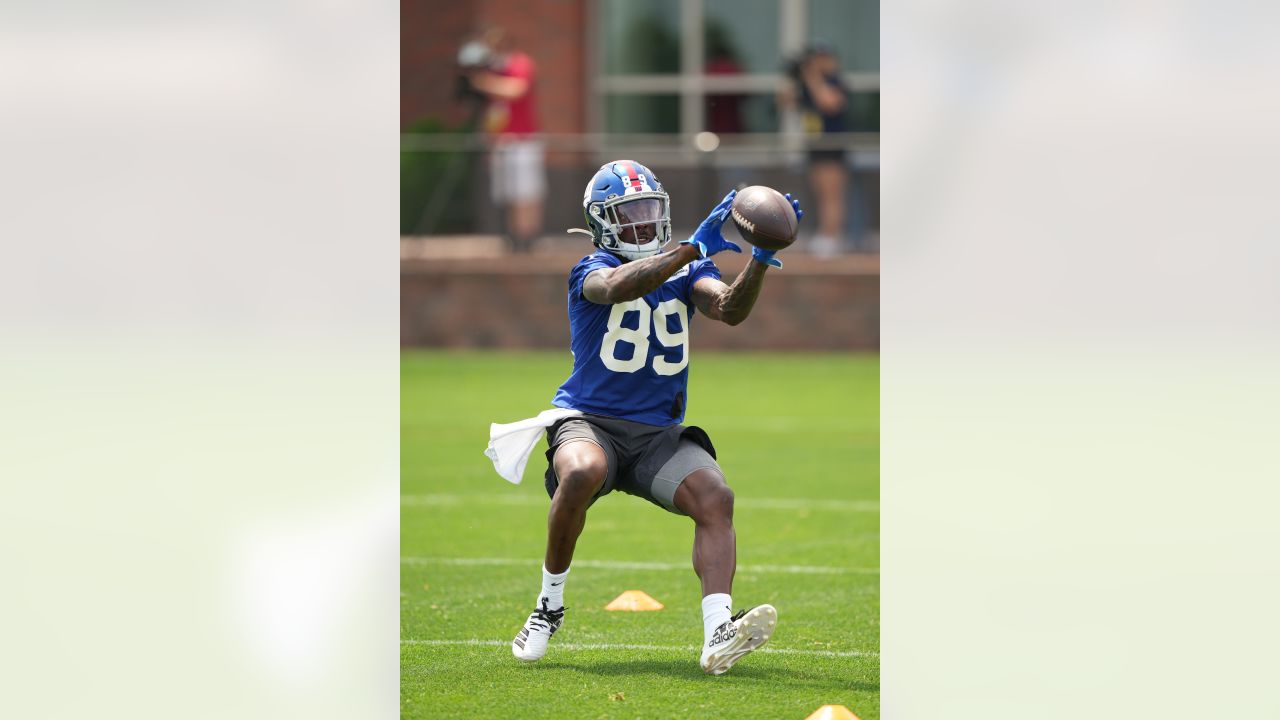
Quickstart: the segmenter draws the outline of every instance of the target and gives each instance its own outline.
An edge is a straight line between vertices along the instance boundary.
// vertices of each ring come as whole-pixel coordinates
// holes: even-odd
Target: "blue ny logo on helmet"
[[[640,164],[629,160],[618,160],[602,165],[586,186],[583,200],[584,216],[595,245],[630,260],[637,260],[657,254],[671,238],[669,197],[652,171]]]

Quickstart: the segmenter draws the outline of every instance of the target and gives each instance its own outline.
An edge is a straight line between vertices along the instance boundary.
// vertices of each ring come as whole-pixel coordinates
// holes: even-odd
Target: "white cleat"
[[[777,622],[777,611],[772,605],[764,604],[740,612],[718,628],[704,649],[700,661],[701,668],[708,674],[721,675],[727,671],[744,656],[767,643],[774,633]]]
[[[530,614],[526,622],[513,641],[511,648],[514,657],[527,662],[537,661],[545,655],[550,637],[562,626],[565,608],[550,611],[544,598],[540,607]]]

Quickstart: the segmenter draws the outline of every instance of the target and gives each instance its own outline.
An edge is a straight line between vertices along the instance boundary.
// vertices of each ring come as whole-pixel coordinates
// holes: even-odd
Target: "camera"
[[[470,78],[470,72],[479,69],[488,69],[493,59],[492,49],[486,44],[479,40],[470,40],[459,49],[456,60],[456,69],[455,100],[460,101],[485,101],[485,96],[473,87]]]

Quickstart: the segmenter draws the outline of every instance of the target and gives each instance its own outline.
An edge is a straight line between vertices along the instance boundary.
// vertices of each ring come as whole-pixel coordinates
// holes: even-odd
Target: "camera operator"
[[[545,191],[544,151],[540,139],[534,90],[535,64],[529,55],[510,46],[505,31],[497,27],[485,30],[480,41],[487,54],[482,55],[479,49],[469,51],[468,60],[483,60],[472,65],[466,72],[468,88],[487,100],[486,128],[491,140],[491,193],[495,205],[506,207],[507,233],[513,252],[527,252],[541,230],[543,198]]]

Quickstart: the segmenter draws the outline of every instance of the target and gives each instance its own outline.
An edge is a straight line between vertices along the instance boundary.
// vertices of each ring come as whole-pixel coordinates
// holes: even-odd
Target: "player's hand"
[[[788,192],[784,197],[790,202],[796,213],[798,224],[803,218],[805,212],[801,209],[799,200],[795,198]]]
[[[741,248],[736,244],[725,239],[721,232],[722,226],[729,214],[737,189],[730,191],[696,230],[692,238],[685,240],[680,244],[691,244],[698,248],[700,257],[706,258],[725,250],[741,253]]]
[[[778,251],[766,250],[754,246],[752,254],[753,259],[763,264],[779,268],[783,267],[783,263],[775,257]],[[792,205],[796,213],[798,223],[802,219],[804,214],[800,206],[799,200],[794,198],[789,193],[784,196]]]

